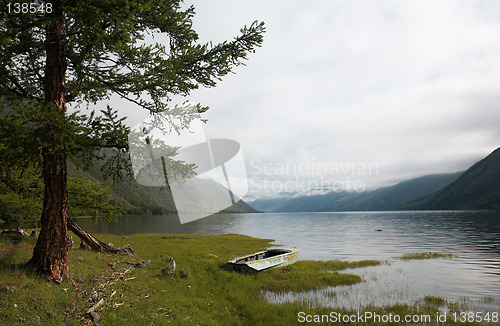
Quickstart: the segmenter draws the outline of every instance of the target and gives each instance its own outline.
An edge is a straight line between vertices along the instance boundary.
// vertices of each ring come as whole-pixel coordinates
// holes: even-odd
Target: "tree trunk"
[[[28,266],[35,270],[40,274],[45,275],[48,279],[58,283],[69,280],[68,269],[68,259],[67,230],[66,226],[67,220],[67,190],[66,179],[67,175],[66,166],[66,159],[56,155],[44,155],[43,168],[43,174],[45,186],[43,208],[41,220],[41,230],[32,257],[28,263]]]
[[[68,228],[83,241],[90,246],[91,249],[95,251],[105,252],[112,253],[136,253],[128,244],[121,248],[116,248],[100,241],[87,232],[72,220],[73,219],[68,218],[67,221]]]
[[[41,149],[43,164],[42,172],[45,188],[42,214],[41,219],[41,230],[32,257],[27,265],[41,274],[45,275],[48,279],[59,283],[68,280],[67,213],[67,176],[66,155],[63,151],[64,147],[57,122],[50,119],[56,115],[51,115],[44,125],[46,142]],[[46,55],[45,78],[45,102],[48,113],[58,113],[60,118],[65,116],[65,97],[64,93],[66,69],[65,47],[64,42],[65,30],[64,13],[55,5],[50,16],[50,21],[46,28]]]

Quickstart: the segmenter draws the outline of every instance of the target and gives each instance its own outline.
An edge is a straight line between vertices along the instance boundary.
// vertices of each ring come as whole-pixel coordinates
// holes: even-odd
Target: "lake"
[[[127,216],[113,224],[85,219],[78,219],[78,223],[89,231],[99,233],[125,234],[142,233],[242,234],[260,238],[274,239],[276,244],[301,248],[299,260],[350,260],[375,259],[385,261],[381,266],[350,271],[361,275],[367,281],[355,286],[334,288],[297,295],[266,293],[271,302],[300,301],[310,305],[314,302],[327,306],[343,306],[384,305],[398,302],[411,303],[425,295],[440,296],[452,300],[466,300],[486,309],[494,310],[500,307],[500,211],[411,211],[407,212],[360,212],[225,214],[214,215],[186,224],[180,224],[176,215],[144,216]],[[453,254],[457,258],[410,261],[402,261],[394,258],[403,254],[428,251]]]

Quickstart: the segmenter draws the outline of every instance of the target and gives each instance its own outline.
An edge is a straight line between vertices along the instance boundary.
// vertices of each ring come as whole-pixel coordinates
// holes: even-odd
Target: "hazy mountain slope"
[[[341,208],[347,210],[359,210],[364,211],[369,210],[380,211],[395,210],[399,209],[404,205],[412,201],[440,190],[458,178],[464,172],[456,172],[458,173],[445,174],[429,175],[405,181],[395,185],[378,189],[354,199]]]
[[[113,201],[121,206],[125,207],[127,214],[141,215],[171,213],[176,212],[176,207],[170,190],[166,188],[144,186],[133,180],[118,181],[114,183],[110,181],[104,181],[99,165],[95,165],[87,171],[76,169],[73,165],[69,169],[69,174],[73,176],[78,176],[92,181],[107,182],[114,193]],[[203,201],[217,203],[221,201],[220,196],[227,194],[228,189],[215,182],[205,181],[206,184],[200,183],[199,187],[207,187],[206,196]],[[236,212],[240,213],[253,212],[258,212],[243,201],[239,201],[222,212]],[[184,204],[189,204],[189,201],[194,201],[199,200],[186,193]]]
[[[405,208],[430,210],[437,209],[461,209],[465,210],[476,209],[500,209],[500,147],[489,155],[471,167],[452,183],[438,192],[420,200],[411,203]]]
[[[278,211],[280,207],[284,205],[286,202],[290,200],[290,198],[280,197],[278,198],[268,198],[258,199],[254,201],[249,203],[252,207],[258,210],[266,212],[273,212]]]
[[[281,206],[277,211],[282,212],[286,212],[297,211],[304,212],[335,211],[339,210],[350,201],[360,196],[360,193],[351,192],[332,192],[323,195],[319,195],[305,196],[294,198],[288,201]]]
[[[126,214],[140,215],[143,214],[152,214],[171,213],[175,212],[175,207],[172,196],[168,190],[157,187],[147,187],[139,184],[134,180],[125,179],[114,183],[110,180],[104,180],[99,165],[95,165],[86,171],[71,166],[68,170],[68,174],[72,176],[78,176],[96,182],[106,182],[114,192],[113,200],[118,204],[126,208]]]

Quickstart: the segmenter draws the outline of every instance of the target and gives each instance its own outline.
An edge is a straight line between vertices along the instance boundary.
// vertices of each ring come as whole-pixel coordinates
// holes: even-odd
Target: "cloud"
[[[231,39],[242,26],[256,19],[266,21],[267,30],[263,46],[250,56],[247,66],[236,68],[236,74],[228,76],[215,88],[195,91],[190,99],[210,106],[208,132],[213,137],[239,139],[247,159],[259,159],[263,162],[300,161],[310,158],[326,162],[347,162],[353,160],[380,163],[380,174],[369,182],[381,184],[428,173],[451,172],[465,168],[500,145],[499,138],[500,57],[500,3],[493,1],[310,1],[219,1],[194,1],[197,11],[194,27],[199,31],[202,41]]]

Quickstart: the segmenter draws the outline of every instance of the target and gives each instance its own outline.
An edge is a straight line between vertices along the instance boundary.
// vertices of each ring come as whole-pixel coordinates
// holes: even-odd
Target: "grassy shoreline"
[[[25,238],[14,244],[6,235],[0,238],[0,324],[73,325],[93,324],[87,310],[102,301],[95,311],[98,315],[100,325],[298,325],[299,313],[310,316],[331,314],[332,308],[310,308],[296,304],[271,305],[262,296],[262,291],[273,291],[277,292],[313,290],[329,286],[348,285],[362,281],[359,276],[342,272],[343,269],[378,265],[377,261],[346,262],[340,261],[299,261],[295,264],[254,275],[243,275],[223,271],[218,267],[233,257],[255,252],[271,246],[271,240],[231,234],[225,235],[139,234],[130,236],[98,235],[101,240],[119,246],[130,244],[136,251],[136,256],[114,255],[70,248],[70,276],[73,282],[59,285],[50,283],[26,271],[23,266],[30,258],[35,239]],[[443,304],[443,300],[424,300],[416,306],[400,305],[381,308],[364,308],[379,314],[423,314],[436,315]],[[168,260],[172,256],[176,263],[175,273]],[[335,313],[348,314],[352,311],[337,309]],[[358,324],[371,324],[367,321]]]

